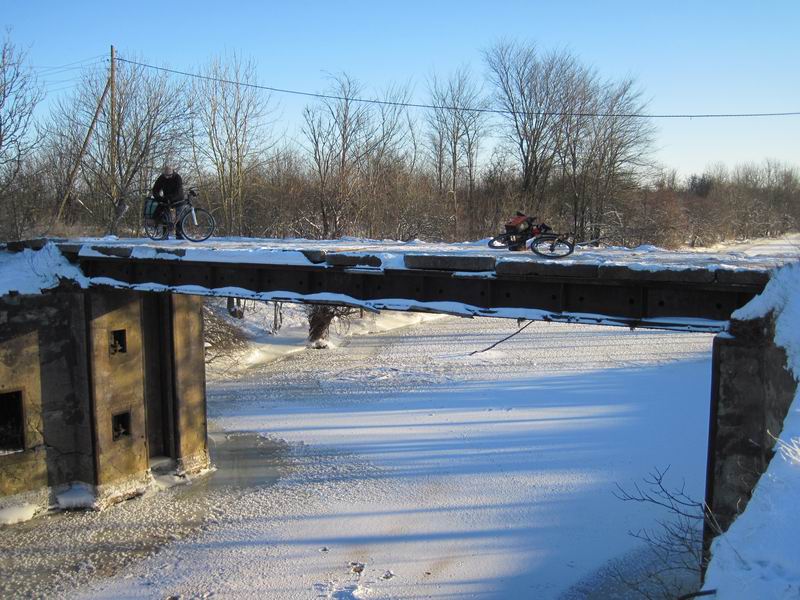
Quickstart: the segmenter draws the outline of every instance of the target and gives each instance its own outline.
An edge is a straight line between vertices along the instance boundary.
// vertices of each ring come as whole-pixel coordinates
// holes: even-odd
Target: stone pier
[[[139,493],[151,482],[151,466],[183,474],[207,469],[206,424],[202,300],[196,297],[103,290],[83,291],[61,290],[40,295],[10,295],[0,299],[0,507],[23,503],[35,504],[43,509],[55,504],[56,494],[79,482],[94,494],[96,508]]]
[[[774,321],[771,315],[764,318],[745,321],[731,320],[729,332],[717,334],[714,341],[712,364],[712,387],[706,489],[706,503],[716,523],[707,523],[704,533],[705,548],[707,553],[712,538],[718,533],[726,531],[739,514],[743,512],[759,479],[766,469],[774,454],[775,438],[780,436],[785,418],[796,393],[797,383],[788,369],[784,350],[774,344]]]

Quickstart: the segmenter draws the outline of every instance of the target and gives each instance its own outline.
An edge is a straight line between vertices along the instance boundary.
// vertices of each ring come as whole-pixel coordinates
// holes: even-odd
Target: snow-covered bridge
[[[92,287],[110,286],[119,289],[350,305],[372,310],[389,309],[448,313],[466,316],[488,316],[632,326],[721,331],[731,314],[763,289],[772,270],[791,258],[796,249],[769,246],[769,253],[668,251],[648,246],[636,248],[579,248],[573,256],[556,261],[539,258],[531,253],[489,249],[483,242],[455,244],[407,243],[353,239],[333,241],[222,239],[197,244],[123,239],[55,240],[62,253],[83,272]],[[44,240],[11,245],[9,249],[42,247]]]
[[[442,244],[383,242],[353,239],[334,241],[217,239],[203,244],[115,239],[37,240],[0,246],[0,401],[6,426],[0,440],[0,510],[14,502],[36,507],[52,506],[52,496],[70,485],[88,486],[90,502],[99,506],[139,493],[151,479],[151,469],[165,468],[184,475],[208,467],[202,295],[359,306],[371,311],[385,309],[718,332],[714,342],[706,502],[725,529],[748,501],[752,488],[771,457],[774,440],[768,435],[783,418],[795,392],[795,381],[787,371],[785,350],[775,344],[773,312],[736,321],[731,315],[762,291],[777,267],[798,260],[798,244],[792,241],[739,251],[668,251],[652,247],[581,249],[567,259],[547,261],[531,254],[489,250],[484,243]]]

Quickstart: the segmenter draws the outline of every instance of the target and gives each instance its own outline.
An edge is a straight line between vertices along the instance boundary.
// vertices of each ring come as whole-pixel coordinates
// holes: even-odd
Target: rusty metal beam
[[[619,269],[604,272],[581,265],[575,271],[565,267],[539,269],[535,272],[510,272],[474,273],[427,269],[377,269],[323,264],[306,266],[259,264],[239,264],[112,257],[87,257],[75,256],[75,260],[87,276],[107,278],[128,285],[159,284],[180,293],[180,286],[198,286],[211,290],[229,289],[225,295],[237,295],[231,288],[254,294],[284,292],[305,297],[324,292],[344,295],[356,301],[378,303],[401,299],[419,303],[456,302],[485,310],[487,315],[497,309],[536,309],[557,315],[566,313],[600,315],[630,326],[643,326],[655,319],[666,319],[678,324],[694,319],[727,321],[733,311],[742,306],[763,289],[766,276],[721,282],[701,272],[681,279],[680,274]]]

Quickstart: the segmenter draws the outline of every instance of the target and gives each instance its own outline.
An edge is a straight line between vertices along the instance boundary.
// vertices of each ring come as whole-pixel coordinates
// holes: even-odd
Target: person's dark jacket
[[[152,191],[153,197],[157,200],[163,202],[176,202],[184,199],[183,184],[181,176],[176,171],[169,178],[162,174],[158,177],[153,186]],[[159,193],[163,191],[163,196]]]

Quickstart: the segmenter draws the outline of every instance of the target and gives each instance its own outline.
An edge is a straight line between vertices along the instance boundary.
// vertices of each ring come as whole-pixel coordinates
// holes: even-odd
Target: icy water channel
[[[28,522],[0,529],[0,598],[61,597],[80,586],[98,578],[112,577],[133,561],[157,554],[164,545],[210,529],[222,520],[231,493],[240,494],[274,485],[279,479],[293,470],[290,450],[286,444],[251,433],[230,433],[216,432],[209,435],[209,448],[216,470],[189,483],[143,496],[114,506],[102,512],[86,511],[63,512],[43,516]]]
[[[55,526],[30,525],[0,532],[0,547],[11,547],[13,558],[0,557],[0,573],[13,573],[13,579],[0,582],[0,596],[156,597],[353,598],[536,598],[631,598],[608,574],[621,562],[623,574],[648,560],[628,535],[658,518],[653,512],[621,505],[612,493],[615,482],[631,484],[655,466],[668,464],[702,494],[711,337],[540,323],[488,353],[470,354],[507,336],[516,325],[507,321],[445,319],[409,329],[355,339],[335,350],[298,353],[261,367],[209,377],[209,422],[221,430],[254,432],[249,436],[213,434],[211,448],[221,469],[212,477],[186,487],[124,503],[104,513],[68,514],[49,518]],[[259,441],[257,431],[286,440],[285,445]],[[260,465],[275,467],[271,475]]]

